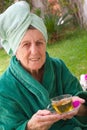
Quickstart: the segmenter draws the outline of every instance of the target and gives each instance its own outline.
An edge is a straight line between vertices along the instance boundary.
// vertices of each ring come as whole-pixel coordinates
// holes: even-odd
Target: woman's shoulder
[[[56,58],[50,57],[50,59],[52,63],[54,68],[59,71],[66,72],[70,73],[70,70],[69,69],[63,60],[59,58]]]
[[[59,58],[50,57],[51,60],[53,64],[60,66],[64,66],[63,65],[65,66],[65,64],[63,60]]]
[[[13,76],[9,70],[8,68],[0,77],[0,89],[5,89],[6,90],[12,87],[12,89],[14,85],[15,87],[16,81],[16,80],[14,76]]]
[[[60,66],[65,65],[64,61],[61,59],[57,57],[54,57],[50,56],[48,52],[46,52],[46,61],[50,61],[51,63],[56,64]]]

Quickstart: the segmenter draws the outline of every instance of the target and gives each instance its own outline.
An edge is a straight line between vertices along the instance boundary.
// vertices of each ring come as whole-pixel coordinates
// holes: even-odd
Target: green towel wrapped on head
[[[48,36],[47,35],[47,31],[42,19],[36,15],[30,12],[30,8],[27,2],[23,1],[19,1],[21,2],[17,2],[8,8],[5,12],[0,15],[0,31],[1,43],[4,48],[8,54],[13,55],[15,55],[17,49],[20,43],[20,42],[22,39],[29,26],[31,25],[40,31],[41,31],[47,43]]]

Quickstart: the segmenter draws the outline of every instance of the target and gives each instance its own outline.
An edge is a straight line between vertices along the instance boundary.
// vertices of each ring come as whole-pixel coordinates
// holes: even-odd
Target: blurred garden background
[[[85,10],[87,7],[87,0],[27,0],[25,1],[29,2],[31,11],[42,17],[44,21],[47,28],[48,34],[49,39],[47,45],[47,51],[49,52],[50,56],[60,58],[64,61],[72,73],[77,76],[78,80],[79,79],[81,74],[83,74],[87,73],[87,19],[87,15],[85,11],[87,10]],[[6,54],[6,53],[1,46],[0,53],[0,75],[3,73],[8,66],[10,62],[10,58],[12,58]],[[0,13],[2,13],[7,7],[15,2],[19,1],[17,0],[2,0],[0,4]]]

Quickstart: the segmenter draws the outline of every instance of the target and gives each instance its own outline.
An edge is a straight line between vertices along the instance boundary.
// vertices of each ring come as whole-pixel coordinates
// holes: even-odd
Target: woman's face
[[[24,36],[17,50],[16,55],[17,58],[20,62],[23,67],[28,71],[32,73],[32,71],[37,71],[42,67],[45,62],[46,56],[46,43],[43,35],[39,30],[35,29],[29,29]]]

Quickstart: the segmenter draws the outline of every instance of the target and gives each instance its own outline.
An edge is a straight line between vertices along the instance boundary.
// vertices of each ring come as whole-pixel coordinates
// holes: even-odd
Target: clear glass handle
[[[52,112],[56,112],[54,108],[53,109],[52,104],[50,104],[47,106],[47,110],[51,111]]]

